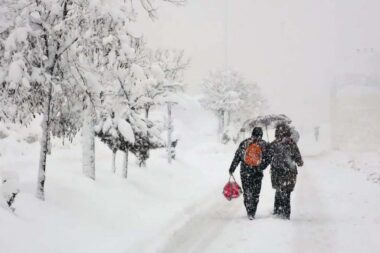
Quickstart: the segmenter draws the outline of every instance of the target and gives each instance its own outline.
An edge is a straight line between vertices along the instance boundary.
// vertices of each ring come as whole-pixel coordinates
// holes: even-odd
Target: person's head
[[[252,131],[252,137],[253,137],[257,139],[261,139],[263,135],[263,131],[261,127],[254,127]]]
[[[277,139],[281,139],[285,137],[289,137],[291,136],[291,132],[289,126],[283,123],[281,123],[277,125],[275,131],[275,138]]]

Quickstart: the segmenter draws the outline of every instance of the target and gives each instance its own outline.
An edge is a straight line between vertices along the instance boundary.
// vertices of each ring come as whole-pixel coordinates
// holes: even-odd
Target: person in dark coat
[[[263,176],[263,171],[270,163],[270,158],[269,147],[268,143],[262,140],[263,130],[259,127],[255,127],[252,132],[252,136],[249,138],[241,142],[236,152],[230,167],[229,172],[231,176],[240,162],[240,171],[241,179],[243,190],[244,204],[246,208],[247,214],[249,219],[253,219],[256,213],[257,205],[259,201],[259,197],[261,189],[261,185]],[[261,162],[256,166],[252,166],[246,163],[246,153],[248,148],[252,143],[256,144],[260,147],[261,151]]]
[[[285,124],[280,124],[276,127],[275,134],[275,140],[270,144],[271,154],[271,175],[272,187],[276,190],[274,206],[274,214],[286,219],[290,219],[291,207],[290,203],[291,193],[294,190],[298,173],[297,166],[303,166],[303,160],[296,142],[292,139],[290,127]]]

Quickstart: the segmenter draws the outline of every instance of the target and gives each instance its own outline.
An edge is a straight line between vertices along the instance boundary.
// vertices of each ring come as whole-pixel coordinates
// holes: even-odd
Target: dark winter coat
[[[235,154],[234,158],[231,164],[229,171],[231,174],[235,171],[236,167],[241,163],[240,167],[241,169],[241,174],[248,174],[257,173],[262,174],[263,170],[270,164],[271,158],[270,160],[270,155],[269,144],[265,141],[261,139],[258,140],[253,137],[251,137],[241,142]],[[262,151],[262,161],[260,165],[256,167],[252,167],[246,164],[244,161],[246,150],[248,148],[249,144],[253,142],[254,141],[258,141],[258,145],[261,147]]]
[[[277,190],[290,192],[294,190],[295,185],[298,172],[297,170],[297,166],[303,166],[303,160],[297,145],[290,137],[285,137],[280,139],[277,139],[270,144],[271,162],[271,175],[272,187]]]

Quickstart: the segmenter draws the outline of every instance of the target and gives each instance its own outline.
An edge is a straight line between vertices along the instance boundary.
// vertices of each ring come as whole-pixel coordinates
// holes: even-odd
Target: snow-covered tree
[[[115,113],[111,113],[111,115],[106,114],[95,128],[96,135],[105,143],[107,144],[114,154],[118,151],[123,151],[125,154],[122,176],[127,177],[128,160],[128,152],[133,153],[138,158],[140,166],[143,166],[149,157],[149,151],[152,149],[160,148],[164,146],[163,142],[160,137],[160,130],[158,126],[152,122],[145,119],[140,115],[132,111],[131,113],[127,114],[127,118],[118,117]],[[112,171],[115,172],[115,155],[113,155],[112,167]]]
[[[105,93],[117,93],[119,90],[119,86],[112,85],[116,80],[120,66],[126,66],[135,57],[134,44],[134,39],[129,33],[128,29],[132,23],[128,18],[131,14],[127,5],[121,5],[121,10],[116,10],[109,5],[95,6],[91,10],[91,14],[82,24],[85,28],[83,31],[84,36],[77,44],[75,57],[79,58],[79,62],[73,59],[71,64],[73,67],[72,76],[75,82],[80,83],[85,87],[86,95],[83,102],[84,108],[82,115],[82,121],[83,125],[82,130],[82,165],[84,174],[91,178],[95,179],[95,135],[94,126],[98,120],[98,116],[108,105],[103,103]]]
[[[172,106],[178,104],[181,99],[182,93],[184,90],[184,72],[191,61],[185,57],[183,50],[155,50],[153,57],[154,61],[164,73],[164,79],[162,82],[158,82],[155,86],[148,90],[147,95],[153,103],[145,105],[146,118],[148,118],[150,107],[156,105],[165,105],[167,113],[166,132],[167,130],[167,140],[166,145],[168,157],[168,163],[170,164],[175,157],[175,151],[174,149],[177,144],[178,140],[172,140],[172,136],[174,131],[174,126],[172,120]]]
[[[37,114],[43,114],[41,146],[37,196],[44,200],[44,194],[46,159],[51,134],[61,137],[74,136],[85,121],[92,123],[97,104],[97,96],[103,93],[97,89],[96,84],[105,85],[104,80],[115,73],[119,69],[125,70],[131,67],[127,64],[121,68],[124,57],[129,57],[133,52],[125,41],[130,39],[129,23],[135,20],[134,2],[139,2],[153,17],[156,9],[151,0],[123,1],[58,0],[4,0],[4,4],[13,11],[0,33],[0,99],[1,103],[0,120],[4,120],[26,124]],[[181,5],[184,1],[166,0]],[[116,75],[115,80],[120,76]]]
[[[103,101],[100,112],[106,110],[110,116],[115,114],[122,120],[132,117],[137,118],[138,112],[148,104],[151,105],[155,103],[149,96],[148,89],[152,86],[160,85],[164,76],[159,65],[149,57],[148,50],[140,32],[135,27],[133,24],[137,19],[136,2],[140,3],[144,10],[148,13],[151,18],[157,18],[157,5],[159,1],[145,0],[133,0],[129,1],[124,1],[120,8],[111,3],[112,8],[108,11],[104,8],[104,4],[98,8],[91,25],[90,24],[85,34],[102,34],[101,41],[94,42],[93,36],[88,37],[90,43],[82,47],[89,48],[89,52],[91,63],[96,65],[95,68],[102,71],[102,84],[107,84],[107,87],[103,87],[101,92]],[[92,162],[94,154],[93,145],[94,147],[94,133],[93,128],[88,124],[84,124],[82,132],[84,137],[83,142],[91,144],[83,150],[93,150],[84,156],[84,161]],[[186,0],[162,0],[176,5],[183,5]],[[152,122],[145,121],[141,121],[146,129],[152,129]],[[177,55],[177,62],[182,64],[183,53]],[[84,163],[84,171],[87,166],[89,171],[94,171],[94,163],[91,167]],[[125,151],[125,167],[128,163],[128,149]],[[134,126],[135,133],[138,138],[140,126]],[[83,122],[94,122],[94,115],[89,120]],[[180,68],[174,71],[180,73]],[[133,147],[135,150],[139,142]],[[115,150],[113,150],[113,156],[115,157]],[[145,165],[146,158],[142,160]],[[144,154],[149,152],[149,151],[139,153]],[[95,105],[93,101],[90,105]],[[135,123],[132,119],[130,123]],[[152,147],[156,145],[151,144]]]
[[[143,94],[144,98],[141,105],[145,112],[145,118],[148,119],[150,111],[153,107],[161,106],[159,107],[163,108],[163,106],[167,107],[167,117],[168,121],[166,123],[168,140],[166,145],[168,150],[168,160],[170,164],[173,153],[171,136],[173,131],[173,125],[171,119],[171,106],[177,103],[184,89],[184,71],[188,66],[190,61],[184,55],[184,50],[179,50],[159,49],[157,50],[151,50],[148,54],[149,57],[147,59],[149,63],[147,70],[148,81],[144,87],[144,92]]]
[[[158,127],[154,126],[158,123],[148,120],[149,111],[152,106],[161,105],[166,101],[174,94],[183,88],[183,71],[188,64],[188,60],[185,60],[183,51],[165,50],[149,50],[141,37],[127,33],[124,37],[123,43],[118,42],[118,36],[114,36],[114,39],[110,39],[108,43],[117,43],[112,47],[117,49],[117,45],[124,45],[119,50],[115,50],[115,55],[120,55],[120,51],[123,50],[128,53],[123,57],[116,57],[107,64],[111,74],[105,77],[109,84],[104,94],[104,101],[103,106],[108,113],[108,118],[112,118],[115,122],[125,121],[132,126],[136,141],[133,145],[129,143],[120,145],[123,140],[119,140],[121,135],[112,134],[102,131],[96,133],[103,141],[107,143],[113,152],[114,161],[116,150],[121,150],[125,152],[125,166],[127,166],[128,151],[130,151],[138,157],[140,167],[144,165],[149,156],[149,150],[165,146],[159,136]],[[140,115],[142,111],[145,112],[145,121]],[[118,132],[118,124],[114,124],[116,132]],[[123,29],[123,27],[117,27],[113,30]],[[114,164],[112,169],[115,170]]]
[[[78,7],[70,1],[44,1],[24,1],[25,7],[21,9],[11,24],[6,30],[6,34],[2,40],[0,74],[2,86],[1,91],[1,96],[7,104],[3,111],[3,117],[15,122],[26,123],[37,113],[44,113],[42,126],[43,130],[42,134],[37,196],[43,200],[44,192],[46,161],[50,136],[53,98],[61,95],[66,81],[62,77],[67,71],[67,67],[63,59],[69,49],[78,39],[77,29],[73,30],[67,28],[79,25],[81,19],[76,10]]]
[[[207,109],[213,111],[216,115],[218,119],[218,136],[221,137],[233,118],[235,123],[241,123],[248,118],[254,118],[259,112],[263,103],[263,99],[261,96],[259,87],[253,83],[247,82],[239,72],[229,69],[212,72],[203,80],[203,97],[201,100],[202,105]]]
[[[143,108],[145,112],[145,117],[148,119],[151,108],[157,106],[165,104],[165,102],[170,101],[180,92],[184,90],[184,72],[189,64],[189,60],[184,55],[184,50],[179,50],[159,49],[157,50],[148,50],[146,59],[147,63],[146,73],[148,81],[145,83],[144,90],[144,100],[141,100]]]
[[[266,105],[265,100],[262,95],[261,90],[257,83],[251,82],[243,82],[240,93],[243,101],[243,103],[238,111],[232,115],[230,120],[240,123],[244,122],[246,119],[255,118],[264,110]]]
[[[140,166],[144,165],[149,156],[149,150],[163,146],[162,142],[157,131],[156,123],[147,119],[148,111],[145,106],[149,103],[149,108],[163,102],[157,99],[166,97],[178,89],[174,86],[182,87],[182,72],[186,64],[183,58],[183,52],[161,54],[154,58],[151,54],[146,52],[151,52],[146,46],[143,40],[138,34],[128,32],[128,26],[118,26],[117,20],[113,20],[112,32],[103,42],[109,49],[108,55],[114,56],[107,59],[107,63],[103,68],[108,71],[104,71],[102,82],[107,83],[107,87],[102,90],[102,104],[101,106],[105,116],[100,121],[97,127],[96,135],[106,142],[113,152],[113,162],[117,150],[121,150],[125,152],[125,171],[128,164],[127,158],[129,150],[138,157]],[[136,143],[127,142],[119,130],[119,122],[126,122],[131,125]],[[110,131],[103,131],[103,127],[99,130],[99,124],[106,123],[107,119],[111,122],[115,122]],[[146,114],[145,120],[141,118],[141,114],[144,110]],[[156,89],[153,97],[150,92]],[[169,84],[167,80],[170,78],[173,81]],[[161,93],[156,92],[160,88]],[[114,164],[112,169],[115,170]]]

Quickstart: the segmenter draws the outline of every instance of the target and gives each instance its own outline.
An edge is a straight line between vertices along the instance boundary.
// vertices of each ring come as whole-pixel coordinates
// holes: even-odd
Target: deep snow
[[[368,180],[368,171],[353,169],[352,160],[357,167],[372,167],[371,171],[380,171],[380,154],[357,154],[353,156],[340,153],[321,153],[321,148],[307,141],[301,142],[301,150],[308,150],[305,165],[300,171],[295,192],[292,197],[292,219],[288,221],[277,219],[271,215],[274,193],[271,189],[269,171],[266,172],[256,220],[247,220],[241,198],[230,202],[226,201],[220,193],[228,177],[228,169],[237,144],[221,145],[216,143],[215,129],[217,124],[212,115],[203,111],[200,105],[189,100],[182,103],[183,108],[174,110],[174,125],[179,139],[177,159],[172,165],[168,165],[164,149],[153,152],[146,168],[138,168],[135,159],[131,156],[128,180],[121,178],[122,155],[118,154],[116,175],[112,173],[112,152],[100,142],[96,141],[96,181],[83,177],[81,167],[81,152],[78,138],[71,144],[55,140],[47,165],[46,202],[35,199],[39,146],[37,142],[27,144],[25,130],[9,131],[9,136],[0,140],[0,169],[18,171],[21,191],[15,203],[16,213],[0,208],[0,252],[14,253],[29,252],[72,252],[76,253],[95,252],[243,252],[380,252],[380,242],[377,237],[380,232],[380,185],[373,180]],[[38,124],[27,131],[38,129]]]

